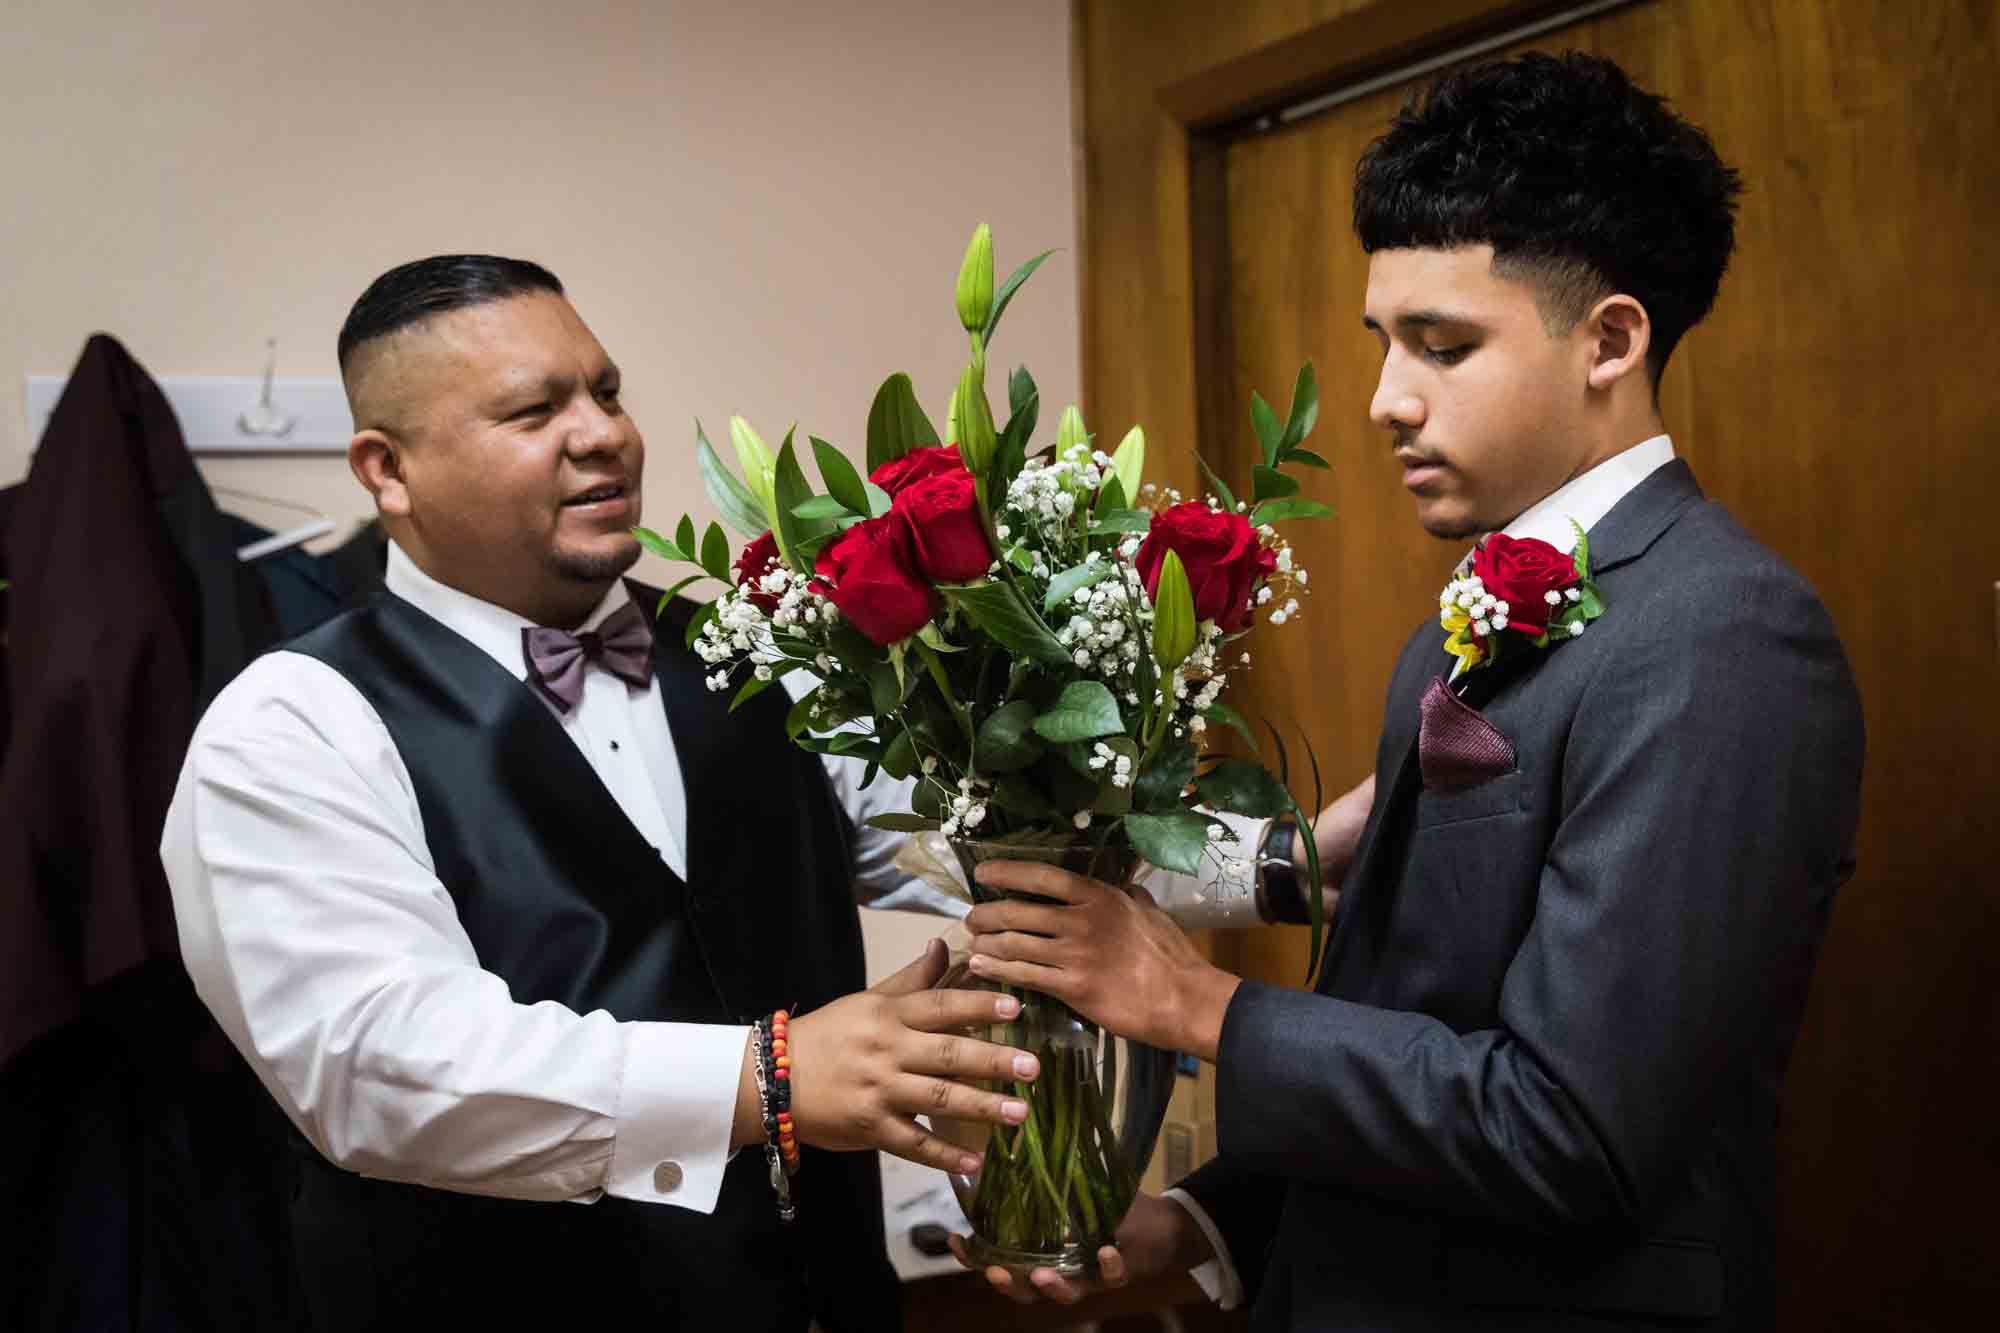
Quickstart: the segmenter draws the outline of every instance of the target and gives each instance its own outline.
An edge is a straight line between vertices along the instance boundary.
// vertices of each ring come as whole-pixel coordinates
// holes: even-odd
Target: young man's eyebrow
[[[1446,324],[1463,325],[1476,323],[1471,317],[1446,310],[1422,309],[1396,315],[1394,322],[1399,331],[1412,332]],[[1374,333],[1383,333],[1381,324],[1372,316],[1364,315],[1361,320],[1365,328]]]

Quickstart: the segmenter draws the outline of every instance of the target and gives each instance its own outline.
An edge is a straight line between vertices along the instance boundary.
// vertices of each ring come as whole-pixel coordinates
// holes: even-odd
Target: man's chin
[[[558,549],[551,554],[551,567],[563,578],[576,582],[602,583],[624,575],[640,559],[641,551],[636,539],[626,536],[615,545],[607,544],[591,549]]]
[[[1455,508],[1441,505],[1426,505],[1419,503],[1417,519],[1427,534],[1437,539],[1454,542],[1470,541],[1485,530],[1474,518]]]

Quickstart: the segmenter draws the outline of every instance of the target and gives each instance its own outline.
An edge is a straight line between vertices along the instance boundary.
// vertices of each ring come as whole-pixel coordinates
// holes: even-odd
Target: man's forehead
[[[1363,316],[1369,324],[1386,328],[1399,322],[1434,323],[1442,316],[1490,315],[1517,296],[1528,297],[1526,290],[1493,271],[1493,247],[1485,244],[1450,248],[1404,248],[1380,250],[1371,255]]]

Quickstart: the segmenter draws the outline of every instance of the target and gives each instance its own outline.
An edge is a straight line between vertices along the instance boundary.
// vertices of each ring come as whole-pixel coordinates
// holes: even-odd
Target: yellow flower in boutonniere
[[[1445,649],[1461,661],[1453,674],[1459,674],[1478,665],[1485,655],[1485,651],[1472,632],[1471,616],[1452,599],[1452,590],[1449,586],[1440,600],[1440,623],[1448,632]]]

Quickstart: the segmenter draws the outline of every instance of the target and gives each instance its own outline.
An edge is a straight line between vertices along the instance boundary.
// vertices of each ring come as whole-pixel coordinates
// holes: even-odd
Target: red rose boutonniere
[[[1440,595],[1440,623],[1448,633],[1445,649],[1460,660],[1453,677],[1496,661],[1501,655],[1528,645],[1541,648],[1583,634],[1586,624],[1602,615],[1605,607],[1589,572],[1587,536],[1573,521],[1577,539],[1573,555],[1566,555],[1548,543],[1534,539],[1517,539],[1494,533],[1462,562]]]

